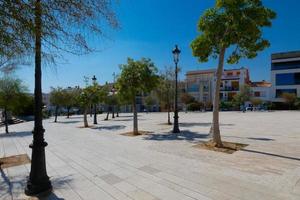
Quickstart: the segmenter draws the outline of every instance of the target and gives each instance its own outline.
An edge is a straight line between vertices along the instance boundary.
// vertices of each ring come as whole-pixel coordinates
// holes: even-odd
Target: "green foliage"
[[[233,101],[235,105],[239,106],[244,104],[245,102],[250,100],[251,94],[251,89],[249,85],[242,85],[240,88],[240,92],[233,97]]]
[[[148,95],[145,99],[145,104],[146,106],[150,106],[155,105],[156,101],[154,97],[150,95]]]
[[[187,110],[192,111],[199,111],[204,108],[204,104],[201,102],[191,102],[193,103],[189,103],[187,106]]]
[[[251,98],[250,100],[252,105],[255,106],[257,106],[262,105],[263,101],[261,99],[257,98]]]
[[[220,109],[223,110],[230,111],[228,110],[233,110],[235,108],[235,104],[231,101],[221,101],[220,105]]]
[[[289,107],[289,109],[292,109],[292,107],[295,103],[297,99],[297,98],[296,94],[292,93],[283,93],[281,96],[281,98],[283,98],[285,102]]]
[[[157,69],[154,64],[150,59],[143,58],[140,60],[136,60],[136,61],[130,58],[128,58],[127,63],[120,66],[120,67],[122,71],[117,81],[117,84],[118,92],[122,99],[127,100],[132,102],[139,93],[140,95],[143,91],[144,92],[148,93],[156,87],[158,82]]]
[[[261,0],[217,0],[216,7],[207,10],[200,19],[198,26],[198,30],[201,34],[191,44],[194,56],[198,57],[200,62],[207,62],[209,57],[213,56],[215,59],[222,49],[226,49],[232,47],[233,51],[229,55],[227,62],[231,64],[236,63],[242,58],[253,58],[257,56],[257,52],[261,51],[270,45],[268,41],[262,38],[262,28],[271,26],[271,20],[276,17],[276,13],[269,9],[264,7]]]
[[[55,106],[59,107],[64,105],[65,101],[64,94],[64,92],[63,88],[59,87],[55,88],[52,87],[50,93],[50,103]]]
[[[195,102],[195,98],[189,94],[187,93],[182,93],[180,97],[181,98],[181,102],[187,105]]]
[[[174,103],[175,88],[174,87],[175,72],[174,72],[173,68],[169,67],[168,69],[167,67],[163,70],[165,71],[160,72],[159,83],[158,81],[158,86],[155,90],[155,93],[158,98],[160,102],[160,105],[168,109],[170,109]]]
[[[25,93],[21,93],[19,96],[18,104],[16,104],[16,105],[12,111],[14,115],[21,116],[30,116],[34,115],[34,97],[30,95]]]
[[[24,94],[27,90],[27,88],[22,84],[21,80],[17,79],[8,76],[4,76],[6,77],[0,78],[0,108],[5,108],[10,111],[16,111],[16,108],[20,106],[21,106],[22,102],[23,104],[22,100],[25,94]]]
[[[65,108],[70,108],[75,106],[77,105],[77,101],[76,101],[78,97],[80,94],[80,89],[75,87],[76,88],[72,88],[68,87],[70,88],[66,88],[62,90],[62,106],[67,107]]]

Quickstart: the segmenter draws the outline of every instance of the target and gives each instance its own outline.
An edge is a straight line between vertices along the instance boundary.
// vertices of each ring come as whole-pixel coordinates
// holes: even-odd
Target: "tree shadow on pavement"
[[[273,139],[269,138],[265,138],[251,137],[246,138],[249,139],[253,140],[266,141],[276,141]]]
[[[182,127],[187,127],[198,126],[209,127],[213,124],[211,123],[188,123],[182,122],[184,123],[179,123],[179,126]],[[234,126],[234,124],[220,124],[220,126]]]
[[[122,125],[113,125],[111,126],[105,126],[93,127],[90,129],[101,130],[99,131],[104,130],[120,130],[126,128],[126,126]]]
[[[262,137],[247,137],[233,136],[222,136],[224,137],[233,138],[246,139],[260,141],[275,141],[275,139]]]
[[[271,153],[259,151],[247,149],[241,149],[241,151],[245,151],[246,152],[259,154],[269,156],[281,158],[286,159],[300,161],[300,158],[288,156],[282,155]]]
[[[59,121],[55,123],[67,124],[70,124],[82,122],[83,121],[73,120],[71,121]],[[54,123],[53,121],[52,123]]]
[[[209,138],[209,134],[201,134],[196,132],[192,132],[188,130],[181,130],[181,132],[179,133],[172,133],[154,134],[147,134],[147,136],[143,138],[146,140],[167,141],[178,140],[180,140],[191,141],[196,142],[200,140]]]
[[[23,137],[32,136],[32,132],[30,131],[21,131],[19,132],[13,132],[6,134],[7,133],[0,134],[0,138],[15,137]]]

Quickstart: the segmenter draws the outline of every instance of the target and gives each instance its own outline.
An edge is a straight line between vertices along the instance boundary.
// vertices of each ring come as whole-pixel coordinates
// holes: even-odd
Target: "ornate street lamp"
[[[94,119],[93,124],[97,124],[97,104],[92,105],[94,106]],[[95,75],[92,77],[93,84],[96,85],[96,83],[97,79]]]
[[[180,133],[178,119],[179,118],[178,115],[178,83],[177,79],[178,75],[178,69],[179,55],[181,51],[180,50],[176,44],[175,47],[172,52],[173,54],[174,61],[175,65],[175,99],[174,104],[175,102],[174,109],[174,120],[173,133]]]

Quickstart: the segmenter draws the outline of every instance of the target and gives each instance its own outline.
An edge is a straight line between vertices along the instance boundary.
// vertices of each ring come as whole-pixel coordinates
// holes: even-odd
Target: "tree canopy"
[[[125,99],[129,99],[130,100],[134,99],[137,95],[142,93],[143,92],[149,93],[150,92],[155,88],[158,82],[157,69],[154,64],[150,59],[143,58],[140,60],[136,60],[136,61],[130,58],[128,58],[127,63],[120,66],[120,67],[122,71],[118,79],[117,84],[119,94]]]
[[[210,56],[216,58],[222,48],[227,48],[232,47],[232,50],[229,54],[227,62],[231,64],[238,62],[240,58],[253,58],[257,56],[257,52],[261,51],[270,45],[269,41],[262,38],[262,28],[271,26],[272,24],[271,20],[275,18],[276,14],[270,9],[264,7],[261,0],[217,0],[215,7],[207,10],[200,19],[198,25],[198,31],[201,33],[191,44],[194,56],[198,57],[200,62],[207,62]]]

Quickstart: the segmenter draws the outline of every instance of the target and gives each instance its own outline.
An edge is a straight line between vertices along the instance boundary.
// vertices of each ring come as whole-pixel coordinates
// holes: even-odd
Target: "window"
[[[276,74],[276,85],[296,85],[300,84],[300,73],[286,73],[282,74]]]
[[[255,91],[254,94],[255,97],[260,97],[261,96],[259,91]]]
[[[280,96],[284,93],[291,93],[296,95],[297,97],[297,90],[295,89],[277,89],[276,92],[276,98],[282,97]]]
[[[239,72],[238,70],[237,75],[240,75],[240,71]]]
[[[272,63],[272,67],[271,70],[276,70],[291,69],[299,69],[300,67],[300,61],[292,61],[290,62],[284,62],[276,63]]]
[[[228,72],[227,75],[228,76],[232,76],[234,74],[232,72]]]
[[[193,85],[189,85],[187,89],[188,92],[198,92],[199,90],[199,86],[196,84],[191,84]]]

